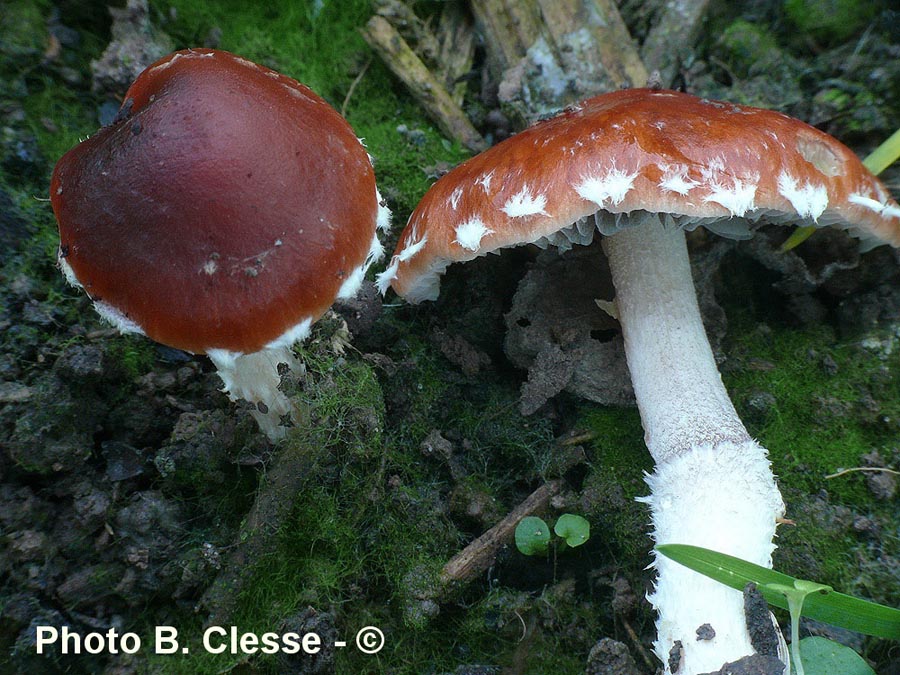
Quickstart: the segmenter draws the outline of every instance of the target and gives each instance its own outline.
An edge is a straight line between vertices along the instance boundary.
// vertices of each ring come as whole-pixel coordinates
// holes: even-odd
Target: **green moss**
[[[4,3],[4,19],[0,28],[0,52],[12,61],[20,58],[25,59],[30,59],[41,53],[45,47],[44,40],[44,12],[48,3],[44,2],[34,2],[10,1]]]
[[[32,93],[23,101],[28,131],[35,137],[43,155],[51,167],[63,154],[96,131],[99,125],[95,111],[86,106],[82,97],[76,90],[65,86],[47,75],[32,83]],[[49,185],[49,171],[45,178],[45,185]],[[40,196],[49,196],[45,189]],[[52,120],[52,124],[46,124],[47,120]]]
[[[643,443],[643,432],[636,408],[615,408],[599,407],[585,407],[578,426],[593,434],[591,464],[594,470],[610,474],[615,483],[621,486],[626,497],[632,499],[645,493],[646,487],[643,480],[644,472],[652,469],[652,461]]]
[[[51,211],[49,201],[43,201],[43,191],[39,192],[34,191],[41,185],[29,182],[24,185],[10,185],[0,173],[0,192],[11,200],[4,216],[5,225],[12,230],[14,222],[23,236],[14,255],[12,250],[5,254],[0,262],[0,280],[5,281],[4,288],[9,288],[8,284],[18,276],[26,277],[33,281],[50,282],[48,292],[55,293],[65,293],[65,283],[55,266],[58,243],[56,224]]]
[[[309,349],[303,351],[310,378],[300,392],[311,413],[312,423],[287,443],[314,444],[325,450],[320,466],[309,468],[317,476],[273,539],[271,551],[250,568],[233,622],[243,630],[261,632],[277,630],[285,618],[309,606],[333,612],[339,637],[350,641],[357,630],[367,624],[378,625],[389,637],[389,646],[374,660],[350,648],[337,651],[338,672],[370,672],[374,664],[396,663],[397,673],[417,672],[422,662],[451,663],[450,637],[436,641],[437,632],[427,631],[427,639],[419,640],[413,628],[400,624],[399,612],[392,611],[404,572],[416,564],[446,558],[455,538],[452,527],[441,518],[429,490],[419,486],[409,490],[398,487],[385,493],[386,473],[403,469],[391,463],[392,450],[383,446],[384,412],[381,390],[370,366],[361,361],[330,357]],[[167,657],[160,665],[186,672],[217,672],[239,660],[230,655],[216,656],[193,650],[189,656]],[[274,658],[253,659],[266,673],[280,670]],[[191,644],[200,645],[201,627],[192,625],[184,634]]]
[[[844,592],[857,592],[895,606],[900,598],[900,584],[876,582],[859,570],[884,564],[879,558],[900,555],[900,545],[895,538],[880,538],[874,546],[867,533],[855,530],[853,520],[860,515],[870,518],[884,531],[894,531],[900,524],[894,503],[876,500],[867,488],[864,474],[851,474],[831,479],[825,477],[843,468],[859,466],[863,455],[879,449],[889,458],[897,444],[900,409],[900,362],[892,355],[897,346],[897,328],[885,327],[870,334],[839,334],[826,323],[798,329],[790,328],[769,313],[772,303],[764,297],[755,298],[741,265],[734,265],[723,295],[729,317],[729,355],[723,379],[751,434],[767,448],[788,508],[786,516],[796,524],[780,526],[775,564],[785,572],[831,585]],[[754,403],[762,392],[769,402],[763,415]]]
[[[781,51],[773,35],[761,25],[740,19],[730,24],[722,33],[719,39],[719,46],[723,49],[728,62],[737,75],[741,77],[746,77],[752,72],[764,71],[767,64],[779,59]]]
[[[117,339],[110,341],[107,348],[107,353],[118,365],[124,372],[124,379],[133,380],[149,372],[153,367],[156,359],[155,348],[155,343],[143,337],[137,336],[122,336]]]
[[[784,9],[786,16],[799,30],[817,40],[827,44],[836,44],[847,40],[863,30],[868,23],[876,16],[880,3],[867,0],[785,0]]]
[[[44,1],[12,0],[4,3],[2,24],[0,28],[0,74],[6,85],[0,93],[0,101],[7,110],[17,110],[20,106],[24,115],[12,115],[4,132],[13,134],[14,141],[35,140],[40,153],[49,164],[40,180],[46,186],[51,165],[80,139],[95,131],[97,124],[93,106],[86,105],[89,95],[86,91],[90,81],[88,70],[90,60],[100,55],[104,37],[91,29],[84,30],[83,18],[73,14],[69,7]],[[47,25],[56,11],[57,20],[69,29],[78,30],[79,47],[61,46],[53,57],[45,57],[50,47]],[[108,24],[109,19],[104,6],[88,9],[92,29],[98,17]],[[35,196],[46,196],[46,187],[32,191]],[[17,175],[28,173],[20,169],[8,177],[19,179]]]
[[[420,336],[413,332],[396,345],[397,356],[406,365],[391,375],[391,387],[403,397],[397,397],[394,404],[397,409],[392,421],[395,426],[393,431],[397,445],[410,445],[421,442],[432,429],[440,427],[440,418],[434,413],[446,411],[445,404],[452,399],[452,388],[442,361]]]
[[[446,469],[438,462],[423,461],[417,447],[423,437],[388,424],[381,384],[372,366],[357,357],[327,355],[316,335],[301,352],[309,373],[306,383],[296,392],[310,411],[312,425],[287,442],[324,448],[319,466],[309,468],[317,477],[275,536],[270,552],[248,571],[251,580],[244,585],[233,622],[243,630],[259,632],[277,630],[284,618],[309,607],[332,612],[339,639],[351,638],[363,625],[376,625],[386,633],[388,646],[375,658],[349,648],[336,651],[336,672],[388,672],[418,675],[426,663],[440,670],[453,670],[460,662],[513,664],[519,644],[490,626],[491,604],[463,612],[446,603],[437,617],[415,617],[409,608],[417,592],[467,540],[447,518],[442,481]],[[413,336],[408,336],[408,353],[417,357],[405,374],[407,384],[419,381],[430,403],[415,403],[410,410],[418,430],[450,429],[454,438],[467,438],[464,464],[494,488],[500,484],[508,496],[514,480],[499,477],[511,470],[533,480],[538,476],[533,448],[552,448],[550,429],[543,423],[524,425],[514,405],[507,405],[512,395],[488,381],[471,389],[465,401],[454,393],[459,383],[447,377],[447,365]],[[556,652],[557,636],[549,628],[532,641],[528,673],[542,673],[551,661],[563,664],[553,672],[576,673],[583,667],[584,644],[570,654]],[[208,655],[194,648],[188,656],[170,656],[158,664],[188,672],[214,672],[233,665],[240,657]],[[253,664],[265,672],[279,672],[275,657],[253,657]],[[197,624],[185,630],[185,638],[198,646],[202,630]],[[569,604],[555,608],[565,616],[576,610]],[[514,613],[506,613],[504,618],[520,629]],[[480,604],[483,592],[477,589],[471,601]]]
[[[726,381],[740,408],[755,391],[769,391],[776,401],[775,409],[764,422],[751,431],[767,444],[778,474],[788,487],[811,492],[824,486],[822,478],[840,468],[857,465],[862,454],[896,440],[896,429],[879,421],[880,417],[890,418],[898,413],[900,367],[894,359],[883,361],[853,338],[840,340],[829,327],[817,326],[803,331],[780,328],[776,330],[752,330],[736,334],[734,347],[756,366],[733,371]],[[850,501],[863,501],[867,496],[858,481],[848,480],[828,484],[831,495]],[[858,403],[866,391],[877,401],[878,412],[874,413]]]
[[[778,42],[770,27],[743,18],[731,19],[718,19],[714,16],[709,19],[713,23],[707,34],[719,36],[709,47],[709,60],[723,70],[723,78],[731,83],[729,87],[723,88],[710,82],[712,86],[709,90],[703,89],[707,95],[740,104],[785,110],[803,100],[804,96],[801,84],[807,66],[788,53]],[[717,24],[722,26],[720,34],[714,29]]]
[[[511,666],[511,670],[531,675],[583,673],[587,653],[598,635],[602,634],[598,619],[601,613],[587,603],[582,603],[572,579],[555,582],[536,594],[499,587],[483,593],[478,602],[470,607],[460,630],[461,635],[482,636],[482,640],[476,644],[489,652],[510,654],[509,660],[501,660],[501,665]],[[489,657],[480,661],[473,657],[472,662],[497,663],[497,659]],[[471,643],[464,643],[471,649],[475,646]]]
[[[652,544],[648,534],[649,510],[636,502],[636,498],[647,495],[648,489],[644,481],[644,474],[652,471],[652,460],[643,442],[643,432],[637,410],[599,407],[585,407],[577,425],[594,435],[589,455],[591,471],[586,480],[583,492],[591,510],[583,514],[591,521],[592,533],[602,533],[606,547],[615,552],[615,557],[639,569],[649,561],[649,550]]]
[[[883,103],[876,94],[858,84],[839,80],[832,80],[836,86],[823,89],[815,94],[814,101],[819,110],[818,114],[823,118],[839,120],[837,131],[833,132],[840,136],[852,134],[871,134],[876,130],[890,127],[889,117],[894,111],[884,109]]]
[[[298,347],[298,355],[317,382],[291,394],[310,410],[311,417],[309,425],[295,431],[296,439],[303,445],[315,444],[326,448],[338,445],[365,457],[380,447],[384,428],[384,402],[379,384],[372,367],[362,361],[335,357],[325,353],[321,346],[314,343]]]

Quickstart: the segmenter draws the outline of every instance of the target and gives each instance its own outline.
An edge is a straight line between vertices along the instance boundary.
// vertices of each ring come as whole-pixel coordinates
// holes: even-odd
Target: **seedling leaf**
[[[515,531],[515,541],[517,549],[525,555],[537,555],[546,553],[548,549],[550,538],[550,533],[548,525],[539,517],[529,516],[522,519],[518,524]]]
[[[586,542],[590,535],[590,524],[586,519],[580,516],[572,514],[562,514],[556,522],[554,528],[555,534],[564,539],[567,545],[571,547],[576,547]]]

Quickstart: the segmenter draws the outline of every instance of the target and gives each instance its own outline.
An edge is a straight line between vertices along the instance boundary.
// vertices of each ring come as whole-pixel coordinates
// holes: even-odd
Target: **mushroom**
[[[375,229],[389,226],[389,213],[377,190],[370,157],[347,122],[311,89],[284,75],[225,51],[195,49],[175,52],[150,65],[130,87],[115,121],[66,153],[55,166],[50,186],[52,206],[60,228],[59,265],[70,283],[87,291],[97,311],[125,333],[141,333],[162,344],[211,357],[232,400],[240,398],[252,402],[259,425],[272,440],[281,437],[296,411],[280,390],[279,364],[298,367],[291,348],[335,300],[354,297],[369,265],[383,254]]]
[[[846,229],[868,248],[885,242],[900,247],[900,208],[851,151],[830,136],[781,113],[703,99],[667,90],[635,89],[604,94],[575,105],[472,158],[439,179],[412,213],[387,270],[377,279],[382,292],[389,286],[411,303],[437,298],[441,273],[453,262],[469,260],[500,248],[529,243],[567,247],[591,242],[595,229],[601,233],[616,292],[613,310],[621,325],[629,368],[648,447],[656,470],[648,479],[655,542],[696,544],[770,567],[776,523],[785,510],[765,450],[749,436],[724,388],[698,310],[684,233],[699,226],[731,238],[746,239],[762,223],[832,226]],[[655,651],[668,670],[670,652],[679,641],[683,647],[679,675],[709,671],[754,652],[744,621],[742,594],[657,555],[657,583],[649,598],[658,612]],[[704,623],[714,627],[716,638],[699,642],[694,631]]]

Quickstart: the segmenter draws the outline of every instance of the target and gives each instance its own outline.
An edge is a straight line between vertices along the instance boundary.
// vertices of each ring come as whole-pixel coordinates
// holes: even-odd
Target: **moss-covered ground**
[[[387,305],[370,335],[339,357],[314,340],[300,350],[310,372],[308,386],[295,393],[307,402],[315,423],[290,437],[295,448],[316,447],[310,482],[272,538],[270,549],[247,570],[231,622],[242,632],[282,631],[296,615],[349,645],[334,652],[334,672],[424,675],[482,663],[529,675],[582,673],[589,648],[601,636],[613,636],[632,646],[625,624],[648,646],[653,619],[645,605],[613,610],[613,579],[624,578],[639,599],[649,584],[647,513],[634,499],[645,493],[643,473],[651,470],[636,410],[608,408],[564,397],[551,413],[522,418],[517,408],[520,374],[502,360],[502,335],[491,334],[490,324],[466,326],[467,335],[494,358],[495,366],[472,378],[442,355],[433,330],[480,314],[477,294],[469,294],[465,311]],[[900,579],[885,561],[900,560],[898,499],[876,500],[861,472],[826,478],[839,469],[860,466],[862,456],[876,451],[896,468],[900,444],[900,324],[888,322],[849,330],[830,320],[797,325],[766,300],[752,263],[740,260],[719,294],[729,319],[724,379],[752,434],[768,448],[794,524],[780,527],[776,567],[888,604],[900,604]],[[2,235],[18,233],[2,251],[1,373],[4,380],[51,387],[50,364],[73,347],[103,343],[104,358],[116,364],[94,393],[126,431],[83,429],[84,419],[70,422],[91,444],[154,435],[119,411],[145,377],[178,368],[177,358],[136,338],[109,336],[82,296],[66,286],[55,268],[56,228],[46,194],[53,163],[63,152],[96,129],[101,101],[90,89],[89,61],[99,57],[109,37],[106,9],[101,2],[6,0],[2,5],[0,106],[22,112],[3,118]],[[392,240],[440,167],[454,165],[467,155],[444,138],[367,47],[358,30],[373,11],[368,0],[151,1],[151,20],[180,47],[199,45],[216,32],[217,45],[302,80],[344,113],[375,159],[379,185],[396,217]],[[461,485],[502,516],[548,478],[566,477],[565,508],[589,517],[594,535],[585,547],[534,560],[505,549],[491,569],[430,616],[415,593],[449,558],[485,529],[484,523],[450,506]],[[254,464],[220,456],[220,483],[198,485],[209,472],[151,453],[172,465],[141,477],[140,489],[156,490],[188,511],[168,565],[179,566],[179,579],[216,573],[201,554],[209,544],[225,553],[253,498],[260,474]],[[173,587],[161,586],[138,596],[103,596],[101,623],[114,619],[151,642],[152,625],[176,625],[190,654],[142,656],[121,662],[141,672],[315,672],[314,659],[290,664],[273,655],[208,654],[201,646],[204,614],[194,612],[198,593],[167,597]],[[38,563],[18,560],[0,566],[0,668],[92,672],[105,663],[102,659],[36,658],[9,627],[21,625],[13,566]],[[24,485],[54,504],[71,498],[54,483],[52,467],[31,465],[14,444],[26,431],[17,402],[6,402],[2,420],[11,455],[0,464],[10,485]],[[765,27],[755,37],[734,28],[711,48],[745,71],[752,70],[754,50],[775,40]],[[372,625],[384,630],[387,645],[376,655],[363,654],[352,645],[357,630]],[[46,25],[54,19],[77,31],[79,37],[50,60]],[[27,591],[70,621],[80,610],[69,598],[34,586]],[[582,462],[561,462],[559,436],[584,435]],[[436,429],[452,448],[452,458],[422,452],[421,443]],[[849,105],[861,95],[836,84],[821,105]],[[199,392],[192,401],[231,415],[229,402]],[[89,470],[104,471],[97,449],[82,460]],[[884,643],[867,645],[869,657],[889,660]],[[47,429],[45,439],[63,434],[54,421],[35,416]],[[719,7],[713,18],[724,28],[737,18]],[[98,566],[99,585],[114,586],[110,568]],[[790,17],[800,16],[808,3],[788,2]],[[254,448],[237,430],[232,448]],[[455,298],[466,297],[466,282],[457,277]],[[415,3],[425,15],[441,3]],[[400,134],[401,124],[422,134]]]

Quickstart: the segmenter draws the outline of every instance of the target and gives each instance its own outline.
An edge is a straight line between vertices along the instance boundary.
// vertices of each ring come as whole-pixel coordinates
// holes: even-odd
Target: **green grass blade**
[[[787,600],[783,594],[765,586],[771,584],[793,585],[796,578],[728,555],[689,545],[666,544],[657,546],[656,550],[667,557],[691,569],[733,588],[742,590],[749,581],[755,583],[768,603],[783,609],[788,609]],[[802,615],[836,626],[877,637],[900,640],[900,610],[895,609],[836,592],[810,594],[805,598],[802,609]]]
[[[780,248],[780,252],[787,252],[798,246],[811,236],[817,229],[815,226],[805,226],[796,228],[786,240],[782,244]]]
[[[863,160],[863,164],[874,174],[877,175],[900,158],[900,128],[894,133]]]

